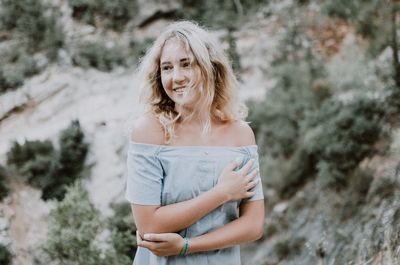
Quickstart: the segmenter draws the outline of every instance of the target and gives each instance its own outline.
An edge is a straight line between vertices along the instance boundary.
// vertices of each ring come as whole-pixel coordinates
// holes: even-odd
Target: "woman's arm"
[[[264,228],[264,223],[265,213],[263,200],[259,200],[257,201],[242,203],[240,207],[241,216],[237,219],[229,223],[224,226],[206,234],[190,239],[189,248],[189,253],[194,253],[198,252],[215,250],[249,242],[259,239],[263,236]]]
[[[248,198],[253,196],[255,192],[247,192],[258,184],[258,180],[252,180],[258,174],[257,170],[253,170],[249,175],[248,173],[254,162],[250,161],[238,171],[232,171],[238,166],[240,162],[236,162],[232,163],[226,167],[220,177],[217,185],[213,188],[197,197],[190,200],[164,206],[149,206],[132,204],[132,211],[136,225],[141,235],[148,233],[158,233],[177,232],[188,227],[224,203],[233,200],[238,200],[242,198]]]
[[[242,203],[240,207],[240,217],[224,226],[206,234],[190,239],[189,244],[189,254],[220,249],[257,240],[262,237],[264,229],[264,223],[265,213],[263,200],[257,200],[257,201]],[[179,234],[169,233],[162,234],[146,234],[144,241],[138,234],[138,246],[147,248],[158,256],[165,256],[178,255],[183,247],[183,239]]]

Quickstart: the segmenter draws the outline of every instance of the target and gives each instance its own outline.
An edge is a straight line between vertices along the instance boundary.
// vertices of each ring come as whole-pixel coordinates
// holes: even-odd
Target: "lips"
[[[186,87],[175,87],[177,88],[173,88],[173,91],[180,94],[184,92],[184,88]]]

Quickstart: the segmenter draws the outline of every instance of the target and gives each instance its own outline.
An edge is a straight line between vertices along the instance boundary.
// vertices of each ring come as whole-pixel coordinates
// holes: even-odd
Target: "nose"
[[[183,71],[181,69],[177,68],[178,69],[174,69],[173,77],[173,81],[176,83],[179,83],[185,80],[185,77]]]

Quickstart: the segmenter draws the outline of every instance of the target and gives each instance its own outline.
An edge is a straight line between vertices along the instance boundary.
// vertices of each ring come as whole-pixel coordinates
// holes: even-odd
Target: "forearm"
[[[185,201],[160,207],[154,212],[151,218],[152,220],[143,228],[147,231],[140,231],[142,234],[147,233],[160,233],[177,232],[190,226],[209,213],[221,205],[228,201],[228,197],[214,188],[190,200]]]
[[[259,228],[253,226],[253,222],[251,218],[243,216],[209,233],[190,239],[190,244],[189,253],[193,253],[213,250],[220,249],[228,247],[253,241],[258,239],[262,237],[263,233]]]

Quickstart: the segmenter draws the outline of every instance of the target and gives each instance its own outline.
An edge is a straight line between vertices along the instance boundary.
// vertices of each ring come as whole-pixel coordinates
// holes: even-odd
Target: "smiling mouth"
[[[176,87],[178,88],[173,88],[174,93],[175,92],[179,92],[180,93],[184,91],[184,87]]]

